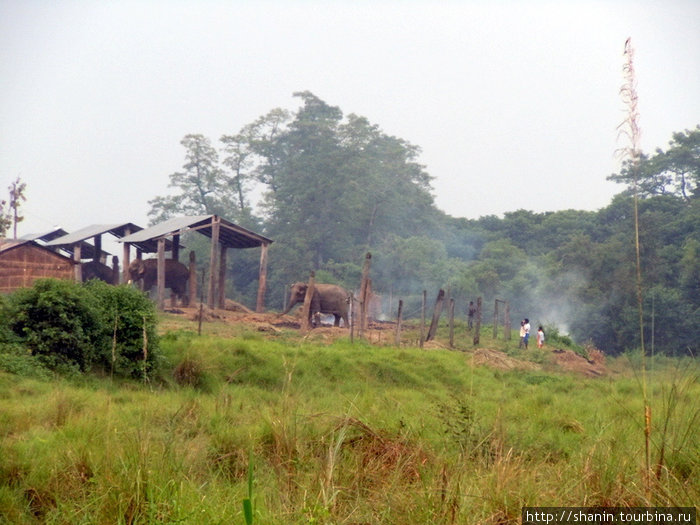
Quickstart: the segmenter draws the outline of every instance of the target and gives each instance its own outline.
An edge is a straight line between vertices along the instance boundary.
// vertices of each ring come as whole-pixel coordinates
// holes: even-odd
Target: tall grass
[[[287,333],[269,339],[246,331],[234,337],[196,336],[190,331],[176,331],[161,339],[168,366],[150,385],[96,379],[85,381],[34,379],[0,373],[0,523],[207,523],[328,524],[345,523],[398,524],[517,523],[522,505],[642,505],[647,502],[635,450],[636,414],[640,407],[637,384],[629,361],[614,362],[615,375],[602,380],[546,371],[503,371],[473,366],[469,352],[374,346],[345,340],[330,344],[306,343]],[[659,385],[657,412],[669,414],[664,439],[652,445],[661,466],[652,488],[652,503],[690,505],[700,500],[700,466],[696,400],[700,390],[695,361],[685,361],[684,368],[696,375],[678,375],[671,359],[654,367],[654,385]],[[190,375],[199,379],[181,381],[176,371],[186,361],[197,363]],[[249,499],[252,515],[240,503]]]

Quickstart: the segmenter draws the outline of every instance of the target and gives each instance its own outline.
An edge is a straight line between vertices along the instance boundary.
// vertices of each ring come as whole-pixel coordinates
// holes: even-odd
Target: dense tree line
[[[629,164],[608,178],[627,186],[608,206],[596,212],[571,210],[541,213],[523,210],[471,220],[451,217],[435,208],[430,176],[418,161],[419,147],[387,134],[362,116],[345,115],[310,92],[296,93],[302,104],[295,113],[277,108],[232,135],[222,135],[218,148],[202,135],[187,135],[182,142],[187,154],[183,170],[169,175],[175,194],[152,199],[150,215],[155,223],[172,215],[216,213],[272,238],[267,305],[281,307],[286,284],[306,278],[312,269],[320,280],[357,288],[365,252],[373,253],[373,290],[384,297],[386,312],[393,316],[398,297],[415,307],[424,289],[430,294],[446,288],[463,313],[469,300],[482,296],[487,305],[496,298],[509,299],[514,317],[526,316],[569,333],[579,342],[588,341],[612,353],[639,346],[634,287],[634,245],[631,191],[633,172]],[[646,325],[645,329],[657,352],[697,353],[700,340],[700,127],[674,134],[667,150],[643,156],[637,169],[638,179]],[[257,253],[234,253],[229,269],[234,285],[228,294],[243,302],[253,303],[257,281]],[[209,251],[202,245],[200,258],[206,260]],[[188,245],[198,247],[195,238]]]

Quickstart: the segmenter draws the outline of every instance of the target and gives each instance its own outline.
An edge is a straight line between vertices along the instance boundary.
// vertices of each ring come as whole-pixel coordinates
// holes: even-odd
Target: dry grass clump
[[[176,383],[181,386],[188,386],[196,388],[202,385],[204,380],[204,366],[200,361],[186,356],[173,370],[173,377]]]
[[[341,425],[355,432],[355,436],[345,440],[342,447],[353,455],[358,464],[357,475],[354,481],[359,486],[368,486],[381,484],[389,480],[399,481],[410,484],[419,480],[421,469],[430,461],[430,456],[419,446],[410,442],[405,438],[374,430],[360,420],[353,418],[345,418]]]

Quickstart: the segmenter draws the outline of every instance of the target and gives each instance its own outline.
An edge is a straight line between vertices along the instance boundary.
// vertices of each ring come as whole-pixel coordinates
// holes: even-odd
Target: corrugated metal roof
[[[68,232],[61,228],[56,228],[47,232],[27,234],[21,237],[22,240],[37,240],[45,242],[49,242],[55,239],[63,236],[68,234]]]
[[[131,233],[144,229],[132,223],[122,223],[120,224],[111,224],[91,225],[76,231],[54,239],[47,243],[48,246],[56,246],[73,245],[77,243],[105,233],[110,233],[119,238],[124,237],[127,227]]]
[[[272,243],[272,240],[237,225],[215,215],[203,215],[199,216],[192,216],[176,217],[122,238],[118,241],[134,244],[145,252],[157,252],[157,240],[188,231],[196,231],[210,238],[212,237],[212,220],[217,217],[220,222],[219,242],[225,247],[239,249],[256,247]],[[149,242],[152,246],[145,247]]]
[[[0,252],[8,251],[9,250],[22,245],[32,243],[36,244],[31,240],[19,239],[0,239]]]
[[[35,247],[50,253],[62,259],[65,259],[73,263],[72,259],[62,254],[48,248],[44,245],[42,245],[33,240],[25,239],[0,239],[0,253],[9,252],[9,251],[26,245]]]

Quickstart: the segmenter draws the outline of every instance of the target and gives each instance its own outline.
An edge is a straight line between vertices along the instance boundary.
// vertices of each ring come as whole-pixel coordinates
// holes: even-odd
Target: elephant
[[[180,300],[186,303],[187,287],[187,282],[189,278],[189,270],[185,265],[176,260],[170,259],[165,259],[165,287],[170,288],[172,292],[176,294]],[[143,291],[148,292],[157,284],[157,260],[156,258],[142,260],[136,259],[130,263],[128,270],[130,279],[129,282],[136,282],[143,280],[141,288]]]
[[[82,281],[86,282],[92,279],[98,279],[110,284],[115,284],[114,277],[114,270],[106,265],[96,261],[90,261],[81,264]]]
[[[340,326],[340,319],[342,318],[346,327],[349,326],[348,316],[349,302],[349,293],[343,288],[339,286],[330,284],[316,284],[314,287],[314,293],[311,300],[311,304],[309,312],[309,321],[311,321],[313,315],[319,313],[333,314],[335,318],[334,326]],[[308,283],[298,282],[292,285],[288,304],[286,308],[280,315],[286,314],[298,303],[303,303],[308,286]]]

